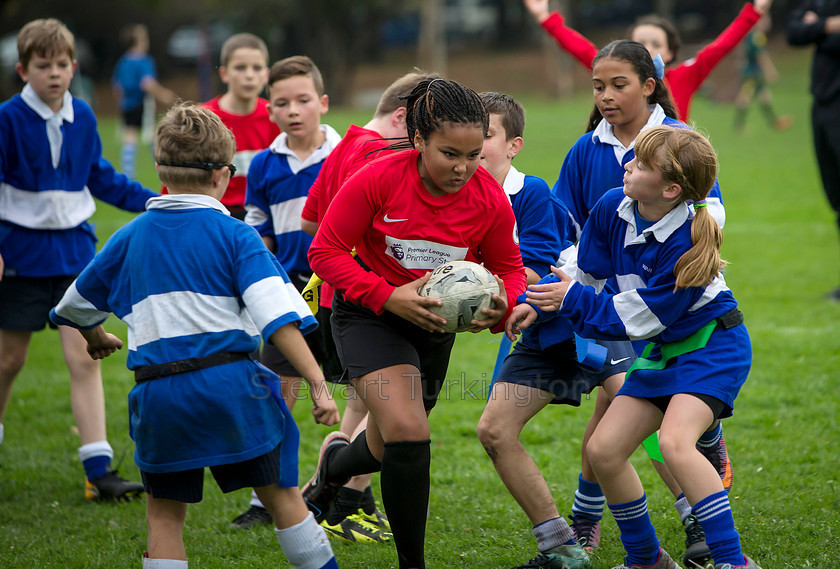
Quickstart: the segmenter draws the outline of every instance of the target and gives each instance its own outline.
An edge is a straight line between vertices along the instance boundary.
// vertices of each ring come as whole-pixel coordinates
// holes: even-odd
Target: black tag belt
[[[160,364],[156,364],[136,367],[134,371],[136,383],[139,383],[171,375],[198,370],[234,362],[245,360],[250,358],[250,354],[245,352],[222,352],[208,356],[196,358],[191,358]]]
[[[736,327],[744,322],[744,317],[742,312],[738,308],[734,308],[716,319],[718,325],[717,327],[725,330]]]

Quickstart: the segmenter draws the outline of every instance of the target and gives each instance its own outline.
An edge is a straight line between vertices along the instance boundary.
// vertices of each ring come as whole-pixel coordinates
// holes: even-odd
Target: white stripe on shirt
[[[311,315],[311,311],[295,287],[291,283],[287,283],[281,276],[264,278],[252,284],[241,294],[248,312],[252,317],[257,328],[262,332],[268,324],[293,310],[301,320],[305,317]]]
[[[52,190],[36,191],[22,190],[4,182],[0,186],[0,219],[31,229],[48,230],[59,230],[75,228],[91,217],[96,212],[96,205],[86,185],[81,191]]]
[[[251,327],[252,323],[241,315],[239,301],[234,297],[208,295],[189,291],[175,291],[162,294],[150,295],[132,306],[132,312],[123,318],[128,326],[129,349],[133,351],[140,346],[166,338],[239,330],[243,331],[249,335],[257,335],[258,331]]]
[[[111,313],[100,311],[91,303],[80,294],[76,286],[76,281],[73,282],[66,291],[59,303],[55,308],[57,314],[61,317],[71,321],[79,325],[84,328],[90,328],[104,321]]]
[[[615,310],[625,327],[628,337],[632,340],[644,339],[662,332],[666,327],[660,322],[658,318],[650,309],[635,289],[615,294],[612,301]]]
[[[279,235],[292,232],[301,231],[301,217],[307,197],[303,196],[278,203],[269,206],[275,235]]]

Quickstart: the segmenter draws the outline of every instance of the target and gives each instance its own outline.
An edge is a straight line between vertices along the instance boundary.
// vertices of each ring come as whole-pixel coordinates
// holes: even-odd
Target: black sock
[[[381,469],[381,463],[373,456],[368,447],[366,439],[366,431],[362,431],[347,447],[339,449],[333,453],[330,457],[327,479],[331,481],[341,480],[346,481],[353,476],[377,472]]]
[[[364,495],[362,491],[349,488],[345,486],[339,489],[337,493],[332,507],[327,514],[326,518],[328,525],[336,525],[348,516],[356,514],[361,507]]]
[[[376,511],[376,506],[375,499],[373,495],[371,486],[369,484],[364,490],[362,500],[360,506],[366,514],[371,515]]]
[[[429,497],[430,475],[430,440],[423,441],[402,441],[385,443],[381,475],[381,485],[383,502],[392,530],[398,555],[400,568],[410,568],[425,569],[424,548],[425,529]]]

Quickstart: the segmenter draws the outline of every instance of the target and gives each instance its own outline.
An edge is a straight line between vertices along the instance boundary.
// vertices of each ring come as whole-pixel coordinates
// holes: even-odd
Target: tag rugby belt
[[[251,354],[244,352],[222,352],[208,356],[196,358],[191,358],[160,364],[156,364],[136,367],[134,371],[136,384],[176,374],[203,369],[211,367],[225,364],[249,359]]]

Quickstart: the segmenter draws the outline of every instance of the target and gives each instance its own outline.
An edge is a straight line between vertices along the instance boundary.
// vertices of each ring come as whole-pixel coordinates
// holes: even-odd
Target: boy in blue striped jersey
[[[39,19],[24,25],[17,38],[19,59],[16,69],[26,84],[21,92],[0,106],[0,442],[3,438],[3,420],[15,379],[25,363],[32,333],[43,329],[49,321],[49,311],[75,277],[95,255],[96,237],[88,220],[96,210],[95,197],[127,211],[143,212],[145,202],[156,194],[116,172],[103,157],[95,116],[88,105],[67,92],[76,67],[74,36],[58,19]],[[86,356],[83,340],[76,332],[64,326],[57,327],[70,378],[71,405],[81,441],[79,456],[85,471],[85,495],[87,499],[127,499],[143,492],[140,484],[122,479],[111,467],[113,452],[106,435],[105,406],[100,365]]]
[[[302,335],[316,325],[314,318],[278,263],[253,229],[230,216],[220,200],[235,169],[230,163],[235,150],[234,136],[210,110],[183,105],[172,108],[158,128],[155,156],[161,180],[171,193],[148,201],[147,212],[118,231],[70,287],[50,315],[54,322],[78,328],[87,342],[87,351],[95,359],[104,358],[123,346],[122,340],[105,332],[101,324],[111,311],[126,322],[129,352],[127,362],[138,383],[129,394],[131,430],[147,496],[148,546],[143,569],[185,569],[187,564],[182,532],[188,504],[202,500],[203,467],[209,467],[223,492],[252,486],[274,519],[278,541],[294,567],[337,569],[328,539],[304,504],[297,483],[298,430],[278,390],[278,377],[249,357],[263,339],[274,344],[310,381],[323,387],[324,378]]]

